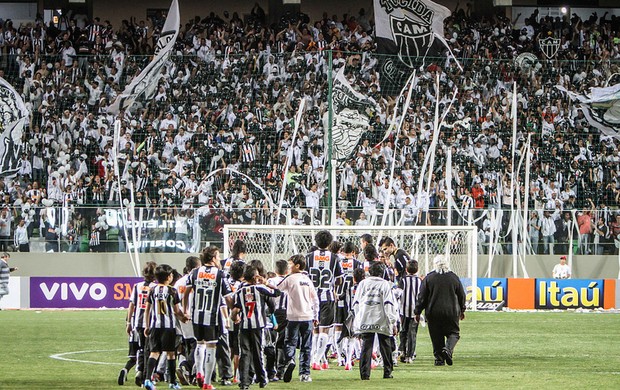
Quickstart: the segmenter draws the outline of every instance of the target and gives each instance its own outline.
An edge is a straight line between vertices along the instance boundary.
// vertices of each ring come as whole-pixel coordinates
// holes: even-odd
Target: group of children
[[[217,247],[211,246],[204,249],[199,257],[187,257],[183,276],[165,264],[147,263],[143,271],[144,280],[133,287],[126,321],[130,347],[129,360],[118,376],[119,386],[127,382],[127,372],[136,365],[135,384],[153,390],[158,382],[165,380],[171,389],[180,389],[182,384],[195,384],[204,389],[213,389],[217,366],[221,385],[237,384],[242,389],[248,389],[253,382],[263,388],[270,382],[281,380],[289,382],[296,366],[295,351],[300,348],[299,373],[301,382],[312,382],[310,371],[329,369],[328,357],[336,358],[338,365],[349,371],[363,353],[360,339],[368,334],[353,330],[356,289],[372,269],[380,274],[371,276],[386,280],[399,310],[400,349],[392,358],[408,364],[414,360],[418,325],[413,314],[421,280],[417,275],[418,265],[387,236],[375,247],[369,234],[360,238],[361,254],[354,242],[338,243],[328,231],[321,231],[315,235],[315,245],[307,255],[294,255],[288,260],[277,260],[274,272],[266,272],[260,260],[245,261],[246,247],[241,240],[234,243],[231,257],[222,261]],[[396,334],[386,338],[395,351]],[[375,339],[373,356],[378,356],[379,343]],[[372,365],[382,364],[379,357]]]

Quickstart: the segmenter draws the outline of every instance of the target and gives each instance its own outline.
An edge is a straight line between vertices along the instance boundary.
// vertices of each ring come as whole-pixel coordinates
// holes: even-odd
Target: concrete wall
[[[88,253],[58,253],[52,254],[12,253],[11,266],[20,267],[12,276],[97,276],[112,277],[135,276],[128,254],[118,253],[94,254]],[[572,268],[573,278],[586,279],[604,278],[617,279],[619,274],[619,261],[618,256],[574,256]],[[559,256],[527,256],[525,264],[528,278],[550,278],[552,269],[559,261]],[[149,253],[140,254],[141,264],[151,260],[160,263],[167,263],[179,270],[183,269],[188,254],[162,253],[153,254]],[[496,256],[492,265],[489,277],[513,277],[513,261],[511,256]],[[481,254],[478,258],[478,277],[487,276],[488,266],[488,257]],[[519,264],[517,277],[523,277],[522,268]]]

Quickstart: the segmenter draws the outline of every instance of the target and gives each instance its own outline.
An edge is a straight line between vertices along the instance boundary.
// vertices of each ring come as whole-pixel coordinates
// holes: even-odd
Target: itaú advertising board
[[[476,310],[489,311],[498,311],[505,307],[508,294],[507,283],[507,278],[477,278],[477,289],[474,291],[470,278],[462,278],[461,280],[466,290],[466,295],[467,309],[472,311],[472,298],[475,293],[477,304]]]
[[[30,277],[30,308],[127,308],[133,285],[143,279],[134,277]]]
[[[579,308],[588,309],[604,308],[604,295],[605,284],[603,279],[564,279],[560,280],[556,279],[536,279],[535,290],[535,309],[575,309]]]

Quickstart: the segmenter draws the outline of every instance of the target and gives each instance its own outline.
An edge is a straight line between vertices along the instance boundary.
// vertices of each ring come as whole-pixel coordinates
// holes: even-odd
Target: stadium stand
[[[373,22],[364,13],[342,20],[334,17],[311,21],[304,15],[287,15],[279,24],[265,25],[264,12],[253,9],[250,18],[210,16],[185,22],[153,100],[142,101],[136,113],[121,112],[121,136],[118,142],[121,181],[114,177],[112,156],[114,117],[106,112],[109,105],[149,60],[164,19],[127,20],[117,27],[96,18],[82,29],[73,21],[59,27],[42,21],[16,26],[9,20],[0,23],[1,75],[21,93],[33,115],[23,138],[26,146],[18,176],[0,182],[3,210],[0,218],[2,250],[20,247],[17,233],[21,218],[25,221],[27,239],[61,243],[46,250],[91,251],[125,251],[133,233],[147,242],[140,250],[188,250],[205,241],[216,241],[224,223],[262,224],[273,223],[311,224],[328,222],[330,191],[338,191],[338,224],[376,224],[386,203],[396,210],[390,221],[395,224],[478,224],[483,245],[494,230],[507,254],[511,251],[508,213],[517,200],[509,182],[514,140],[518,163],[531,137],[529,210],[534,211],[528,222],[533,254],[553,250],[547,243],[555,241],[556,253],[568,251],[568,229],[577,231],[580,253],[617,253],[620,218],[616,211],[620,200],[620,139],[600,129],[607,128],[555,85],[577,93],[620,83],[620,17],[604,16],[551,18],[534,14],[522,20],[478,18],[459,8],[445,22],[445,34],[464,71],[447,58],[420,59],[417,85],[401,131],[387,134],[398,91],[387,91],[381,86],[380,61],[373,39]],[[331,76],[342,67],[352,85],[376,103],[370,126],[352,155],[337,172],[337,184],[329,183],[323,118],[329,109]],[[443,123],[430,191],[418,197],[417,179],[424,155],[431,142],[435,103],[447,108],[454,87],[459,93]],[[125,232],[118,222],[119,185],[121,196],[139,209],[138,229]],[[547,36],[562,37],[556,57],[545,60],[538,42]],[[510,114],[513,81],[517,81],[518,129],[514,139]],[[292,141],[293,119],[301,99],[306,99],[304,118],[297,139]],[[283,184],[286,188],[282,215],[269,207],[268,198],[279,200]],[[449,187],[446,182],[447,150],[452,150],[453,180]],[[293,166],[285,176],[283,162],[290,147],[293,151]],[[439,75],[442,100],[436,102],[434,80]],[[490,210],[507,210],[491,224]],[[175,241],[173,248],[157,248],[157,241]],[[392,161],[396,164],[392,190],[388,185]],[[135,199],[130,199],[127,182],[135,183]],[[532,53],[537,60],[522,60],[522,53]],[[447,196],[455,201],[449,213]],[[468,117],[472,126],[460,125]]]

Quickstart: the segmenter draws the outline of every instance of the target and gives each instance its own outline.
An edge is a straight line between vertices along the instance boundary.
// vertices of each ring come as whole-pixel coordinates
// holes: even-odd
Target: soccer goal
[[[352,241],[359,247],[359,237],[367,232],[372,235],[376,245],[383,237],[390,236],[398,247],[403,249],[419,263],[420,275],[424,275],[433,269],[433,259],[438,255],[444,255],[449,261],[450,267],[459,277],[471,280],[472,291],[476,291],[477,283],[477,226],[326,226],[251,225],[225,225],[223,254],[226,258],[236,240],[243,240],[247,247],[247,260],[259,259],[264,263],[267,270],[273,270],[275,262],[280,259],[286,259],[295,254],[306,254],[314,244],[314,237],[320,230],[329,230],[335,239],[343,242]],[[476,302],[472,302],[472,307],[476,307]],[[477,294],[472,294],[473,300]]]

